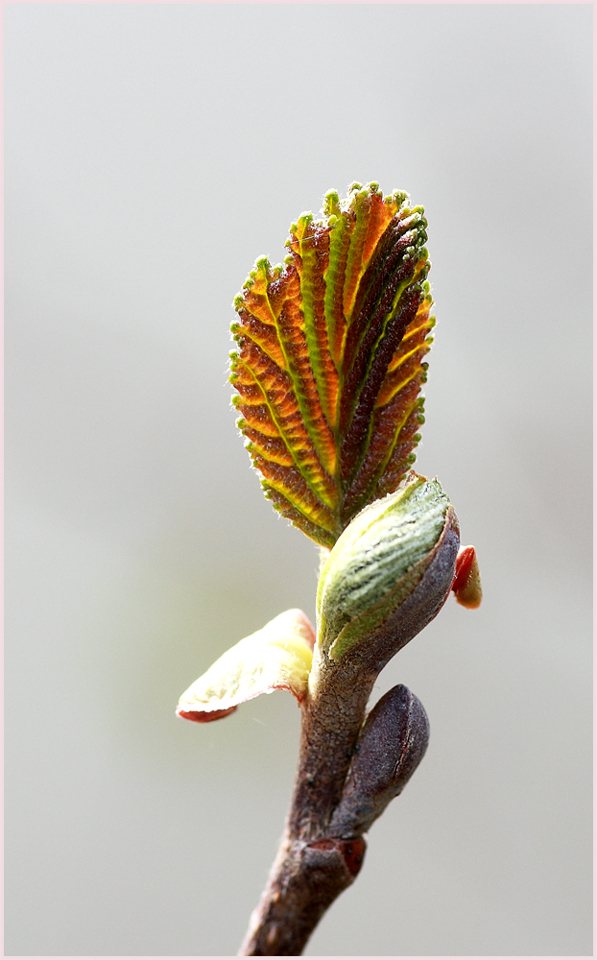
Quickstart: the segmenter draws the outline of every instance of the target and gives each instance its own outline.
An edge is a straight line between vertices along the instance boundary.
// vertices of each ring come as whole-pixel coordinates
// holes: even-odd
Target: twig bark
[[[362,865],[366,847],[364,833],[406,783],[425,751],[428,734],[427,718],[421,705],[405,687],[396,687],[380,701],[364,723],[367,703],[377,677],[390,658],[438,614],[450,591],[459,541],[457,521],[452,514],[448,519],[433,560],[419,584],[384,625],[336,662],[316,645],[307,695],[301,704],[302,718],[298,768],[284,834],[259,906],[254,911],[239,955],[300,955],[318,921],[337,896],[353,882]]]
[[[302,705],[301,741],[298,766],[293,795],[284,834],[261,901],[251,918],[249,930],[238,955],[300,955],[309,937],[322,915],[341,892],[353,882],[361,867],[366,845],[362,836],[332,837],[329,830],[334,811],[338,806],[372,686],[375,680],[374,676],[366,687],[361,687],[359,696],[346,701],[337,690],[335,696],[315,700],[307,697]]]

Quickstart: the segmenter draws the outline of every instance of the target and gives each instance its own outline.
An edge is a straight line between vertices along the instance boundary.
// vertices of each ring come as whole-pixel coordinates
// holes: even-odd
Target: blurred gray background
[[[4,7],[6,59],[7,642],[6,954],[23,955],[229,955],[235,953],[266,879],[283,825],[296,760],[299,713],[292,697],[280,693],[253,701],[223,721],[200,727],[174,718],[178,695],[225,649],[291,605],[313,617],[318,550],[266,503],[236,430],[227,379],[231,303],[258,254],[281,261],[289,224],[305,209],[319,210],[325,190],[377,179],[385,193],[400,187],[426,208],[437,322],[418,471],[441,479],[460,517],[463,539],[478,548],[485,589],[483,607],[474,613],[449,602],[437,620],[392,661],[379,679],[378,694],[404,681],[424,702],[431,721],[431,748],[410,786],[372,829],[360,879],[332,908],[309,943],[309,955],[582,955],[591,953],[591,784],[590,453],[592,8],[588,5],[8,5]]]

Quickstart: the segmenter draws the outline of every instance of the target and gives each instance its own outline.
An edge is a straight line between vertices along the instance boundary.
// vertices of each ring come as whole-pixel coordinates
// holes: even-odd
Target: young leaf
[[[318,543],[331,548],[352,518],[367,504],[394,491],[413,462],[423,417],[420,390],[426,376],[425,356],[430,347],[433,321],[427,276],[426,225],[422,208],[408,208],[406,194],[397,192],[384,198],[375,182],[365,187],[355,183],[343,202],[333,190],[325,196],[322,220],[305,213],[291,227],[285,264],[272,267],[266,257],[259,259],[234,304],[239,319],[231,328],[239,349],[231,354],[231,381],[238,392],[233,401],[241,415],[238,423],[255,466],[262,473],[262,486],[276,509]]]
[[[320,649],[332,660],[339,660],[356,644],[369,642],[376,630],[393,616],[413,593],[435,559],[449,532],[451,536],[448,548],[451,558],[444,600],[451,588],[458,541],[458,523],[448,498],[437,479],[429,480],[410,471],[396,492],[364,508],[345,530],[329,554],[321,570],[317,595],[317,618]]]
[[[299,609],[291,609],[277,616],[258,631],[240,641],[226,652],[181,696],[176,712],[180,717],[198,722],[205,722],[221,718],[233,712],[239,704],[264,693],[270,693],[277,689],[288,689],[300,703],[306,693],[315,637],[313,629],[307,617]]]

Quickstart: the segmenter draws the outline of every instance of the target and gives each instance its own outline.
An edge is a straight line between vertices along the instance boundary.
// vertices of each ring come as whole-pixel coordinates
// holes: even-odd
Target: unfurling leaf
[[[291,227],[285,266],[272,267],[267,258],[259,259],[234,304],[240,319],[231,327],[239,349],[231,354],[231,381],[238,393],[233,400],[241,415],[238,422],[255,465],[262,475],[262,486],[276,509],[318,543],[331,548],[352,518],[367,504],[395,490],[415,458],[414,452],[424,418],[420,390],[426,376],[425,356],[431,344],[432,302],[426,278],[429,266],[425,245],[427,224],[421,207],[408,208],[406,194],[398,192],[384,198],[374,182],[365,187],[353,183],[347,200],[340,201],[336,191],[326,194],[322,220],[305,213]]]
[[[277,689],[288,689],[300,702],[306,693],[315,637],[312,626],[303,612],[297,609],[291,609],[279,615],[255,633],[243,639],[220,657],[181,697],[176,712],[180,717],[199,722],[204,722],[221,718],[233,712],[239,704],[264,693],[270,693]]]
[[[413,595],[450,531],[450,541],[447,560],[448,565],[441,578],[446,583],[441,602],[448,596],[451,587],[458,544],[458,523],[448,498],[437,480],[428,480],[411,471],[396,492],[368,506],[350,523],[329,554],[320,574],[317,597],[318,635],[320,648],[332,660],[340,660],[354,645],[369,641],[376,630],[396,616],[402,605]],[[433,590],[429,590],[429,598],[435,603]]]

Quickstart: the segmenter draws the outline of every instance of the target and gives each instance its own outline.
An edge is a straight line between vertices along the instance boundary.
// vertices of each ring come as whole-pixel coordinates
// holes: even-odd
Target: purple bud
[[[403,685],[397,685],[381,698],[369,715],[362,729],[343,791],[342,798],[333,816],[330,836],[355,836],[366,832],[394,797],[400,794],[423,757],[428,744],[429,726],[427,715],[420,701]]]

